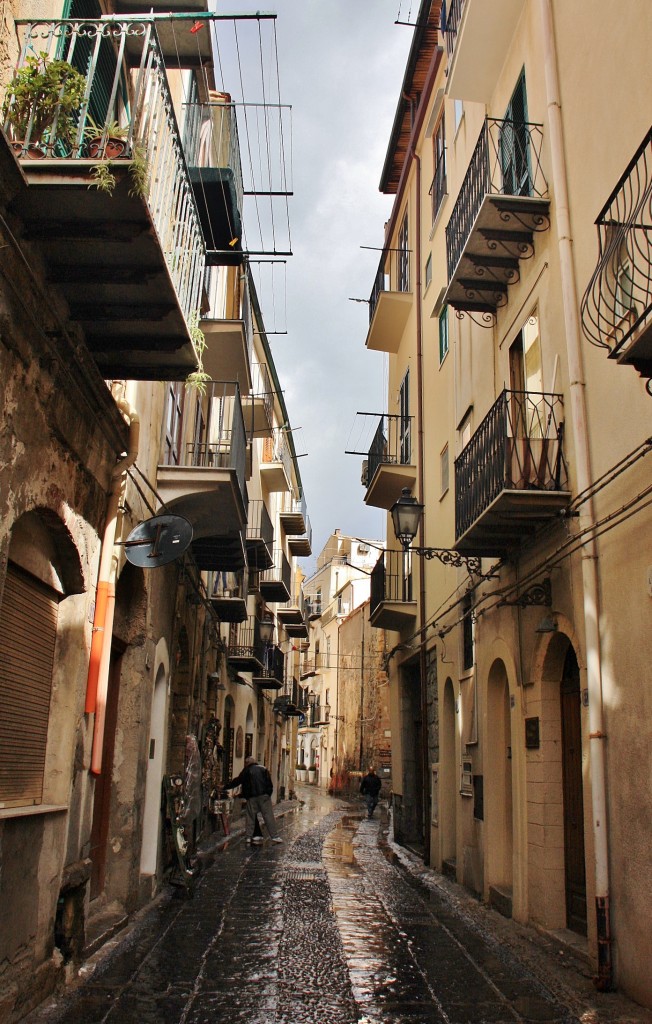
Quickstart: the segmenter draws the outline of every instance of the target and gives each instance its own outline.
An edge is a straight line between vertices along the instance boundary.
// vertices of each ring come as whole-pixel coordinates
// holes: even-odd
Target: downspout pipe
[[[573,259],[568,190],[553,14],[551,0],[539,0],[541,18],[550,148],[556,212],[570,394],[578,492],[583,492],[590,486],[592,479],[580,326],[578,292]],[[594,982],[599,991],[607,991],[614,987],[610,924],[609,889],[609,843],[606,798],[606,768],[599,621],[599,589],[596,542],[593,535],[582,553],[583,596],[586,648],[593,830],[595,853],[595,890],[598,972]],[[596,526],[593,502],[590,497],[583,505],[580,521],[583,530]]]
[[[119,519],[122,515],[120,508],[126,482],[126,471],[137,459],[141,421],[136,411],[125,399],[118,399],[117,404],[122,414],[129,423],[129,436],[128,451],[118,462],[112,472],[98,576],[94,620],[87,683],[85,713],[95,713],[93,743],[91,761],[91,772],[97,775],[101,774],[102,748],[106,711],[111,644],[115,604],[115,583],[117,575],[118,557],[115,545]]]

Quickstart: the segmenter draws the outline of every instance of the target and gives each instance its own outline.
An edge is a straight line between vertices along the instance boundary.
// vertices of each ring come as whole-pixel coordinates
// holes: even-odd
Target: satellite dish
[[[175,560],[184,553],[192,541],[193,531],[191,524],[183,517],[170,514],[162,514],[141,523],[132,530],[124,544],[126,558],[130,563],[143,568],[156,568]]]

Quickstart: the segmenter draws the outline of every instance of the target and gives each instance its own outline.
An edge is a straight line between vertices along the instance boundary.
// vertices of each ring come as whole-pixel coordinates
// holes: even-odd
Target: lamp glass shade
[[[418,531],[420,522],[425,506],[412,496],[409,488],[403,488],[401,497],[395,502],[390,511],[397,540],[407,549],[414,539]]]
[[[266,618],[259,621],[259,634],[260,638],[263,643],[268,643],[272,640],[274,629],[274,620]]]

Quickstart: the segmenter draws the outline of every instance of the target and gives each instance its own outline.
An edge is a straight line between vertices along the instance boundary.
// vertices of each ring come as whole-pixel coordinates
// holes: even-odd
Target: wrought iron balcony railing
[[[561,395],[518,392],[504,390],[455,462],[456,539],[462,537],[494,503],[500,494],[507,491],[535,492],[561,492],[567,489],[567,476],[563,453],[563,401]],[[508,524],[510,515],[507,511],[503,516],[503,528]]]
[[[446,229],[448,277],[450,281],[462,256],[474,223],[486,196],[504,196],[541,199],[547,195],[548,188],[540,163],[543,134],[541,125],[515,121],[487,118],[482,129],[463,183]],[[523,226],[530,232],[547,225],[547,218],[541,214],[539,224],[536,216],[528,216]],[[517,210],[510,209],[509,225],[519,217]],[[497,242],[492,248],[501,252]]]
[[[410,465],[412,454],[411,436],[412,424],[412,417],[408,416],[392,415],[381,414],[368,454],[367,465],[367,480],[370,484],[378,468],[382,465]]]
[[[183,107],[185,113],[184,128],[184,147],[187,164],[192,167],[228,169],[233,176],[238,206],[238,210],[242,211],[244,190],[237,122],[235,106],[226,100],[206,103],[186,103]]]
[[[242,494],[246,496],[246,439],[239,387],[237,382],[222,382],[210,381],[206,387],[206,408],[211,412],[201,436],[186,444],[185,457],[178,465],[216,469],[230,469],[235,471]]]
[[[606,350],[612,358],[625,357],[631,344],[652,321],[652,129],[650,129],[632,158],[596,220],[599,242],[599,260],[580,305],[584,333],[591,343]],[[644,356],[652,375],[652,343],[647,341]],[[637,352],[632,349],[632,361],[635,365]]]
[[[262,462],[263,465],[276,463],[281,463],[284,469],[288,483],[291,479],[291,475],[292,457],[285,433],[282,429],[278,428],[273,431],[273,436],[270,438],[265,438],[263,443]]]
[[[119,122],[125,147],[123,156],[143,169],[138,187],[146,203],[174,285],[180,308],[189,328],[200,306],[205,259],[205,246],[162,55],[153,20],[66,20],[50,21],[16,21],[22,45],[17,70],[27,68],[36,55],[43,55],[43,61],[63,60],[69,62],[85,79],[81,103],[67,112],[63,99],[51,106],[44,121],[34,108],[21,116],[20,93],[7,91],[4,131],[12,139],[20,160],[33,145],[47,158],[74,161],[91,176],[88,142],[91,131],[99,137],[100,161],[113,124]],[[130,73],[124,70],[129,64],[134,70]]]
[[[369,301],[369,320],[371,324],[381,293],[388,291],[401,292],[405,293],[410,291],[409,270],[409,253],[407,249],[400,248],[398,249],[385,249],[382,254],[376,274]]]
[[[271,550],[273,546],[274,534],[273,524],[265,503],[263,499],[253,499],[249,504],[248,518],[247,522],[246,537],[247,542],[254,544],[260,542],[266,546]]]
[[[447,54],[449,62],[454,51],[463,8],[465,0],[444,0],[441,16],[441,26],[445,37]]]
[[[370,583],[370,610],[372,617],[376,608],[385,603],[401,603],[414,601],[410,555],[404,551],[388,551],[382,553],[372,571]]]

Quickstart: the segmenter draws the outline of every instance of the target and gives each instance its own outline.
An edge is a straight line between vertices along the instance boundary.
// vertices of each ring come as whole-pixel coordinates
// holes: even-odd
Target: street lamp
[[[396,538],[401,544],[405,552],[410,552],[430,560],[436,558],[444,564],[460,568],[466,568],[469,573],[482,576],[481,567],[481,558],[474,556],[465,556],[454,550],[426,547],[412,546],[412,542],[417,534],[425,506],[413,497],[409,488],[403,488],[401,496],[390,509]]]
[[[259,635],[260,639],[265,646],[269,645],[272,641],[274,630],[274,619],[268,616],[266,616],[259,621]]]

